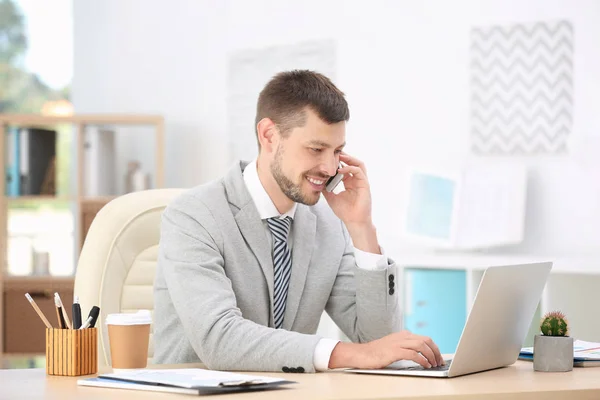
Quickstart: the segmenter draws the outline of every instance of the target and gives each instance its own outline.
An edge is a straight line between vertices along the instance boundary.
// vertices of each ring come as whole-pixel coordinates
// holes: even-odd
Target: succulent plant
[[[562,312],[558,311],[554,311],[546,313],[542,319],[540,327],[542,334],[546,336],[569,336],[568,322],[565,316]]]

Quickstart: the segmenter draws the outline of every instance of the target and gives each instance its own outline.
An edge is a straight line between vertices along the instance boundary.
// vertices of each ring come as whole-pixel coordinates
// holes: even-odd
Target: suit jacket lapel
[[[235,215],[235,219],[242,235],[259,263],[267,283],[271,318],[270,325],[273,326],[273,268],[272,253],[267,241],[264,227],[257,209],[253,202],[244,182],[242,172],[248,163],[246,162],[236,163],[225,178],[224,182],[230,204],[240,209]]]
[[[255,208],[247,206],[237,214],[235,218],[239,228],[244,238],[260,264],[262,270],[268,286],[271,309],[273,308],[273,264],[271,250],[268,245],[264,226]]]
[[[316,229],[316,217],[307,206],[299,204],[294,217],[293,226],[292,264],[291,275],[286,303],[285,315],[283,325],[284,329],[291,330],[294,321],[297,313],[304,288],[309,266],[314,248]]]

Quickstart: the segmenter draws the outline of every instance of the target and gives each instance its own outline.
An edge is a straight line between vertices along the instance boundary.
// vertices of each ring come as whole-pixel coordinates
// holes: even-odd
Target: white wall
[[[393,223],[401,221],[402,188],[399,182],[410,163],[438,162],[452,166],[475,158],[469,154],[469,33],[472,26],[565,19],[572,21],[575,33],[574,58],[574,129],[572,133],[572,154],[563,157],[497,158],[498,162],[522,162],[533,167],[525,243],[509,251],[558,254],[599,253],[600,221],[600,163],[595,155],[600,151],[600,45],[600,2],[592,0],[394,1],[216,1],[79,0],[74,2],[75,42],[73,96],[76,112],[143,112],[164,114],[167,120],[166,179],[169,186],[191,186],[222,175],[232,163],[227,154],[226,121],[227,58],[233,51],[332,38],[338,43],[337,85],[346,93],[352,110],[347,132],[348,151],[363,159],[368,166],[374,198],[374,216],[383,246],[397,258],[407,247]],[[147,144],[129,141],[124,143],[142,154],[152,154]],[[248,125],[248,134],[253,135],[253,127]]]

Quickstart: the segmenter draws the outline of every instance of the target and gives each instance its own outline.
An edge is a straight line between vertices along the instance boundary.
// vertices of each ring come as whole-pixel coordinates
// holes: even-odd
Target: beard
[[[318,201],[321,195],[313,196],[307,195],[303,193],[302,188],[303,181],[306,174],[302,174],[301,183],[297,184],[295,183],[285,175],[282,169],[281,164],[283,153],[283,146],[279,146],[276,152],[274,160],[271,164],[270,167],[272,175],[280,188],[285,195],[294,202],[304,204],[310,206],[315,205]]]

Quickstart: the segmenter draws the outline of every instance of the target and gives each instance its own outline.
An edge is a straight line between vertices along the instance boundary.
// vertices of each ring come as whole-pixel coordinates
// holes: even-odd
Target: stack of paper
[[[574,345],[574,366],[579,367],[600,366],[600,343],[583,341],[581,340],[575,340]],[[533,347],[521,348],[519,359],[533,361]]]
[[[204,394],[263,390],[276,388],[281,385],[295,382],[274,378],[200,369],[149,369],[137,370],[101,375],[96,378],[79,379],[77,385],[127,389],[157,391],[199,395]]]

